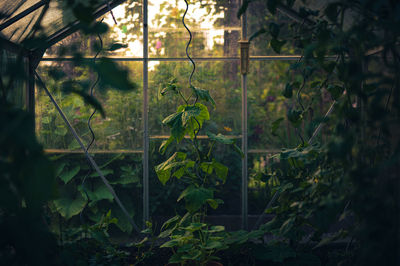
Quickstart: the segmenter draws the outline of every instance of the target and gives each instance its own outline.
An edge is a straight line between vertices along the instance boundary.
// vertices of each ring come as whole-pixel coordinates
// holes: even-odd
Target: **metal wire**
[[[188,59],[189,59],[193,66],[192,71],[189,77],[189,84],[191,88],[192,86],[192,78],[194,74],[196,67],[196,65],[192,58],[190,56],[188,52],[188,50],[192,40],[192,34],[191,32],[185,23],[185,17],[188,11],[189,5],[187,1],[188,0],[184,0],[186,4],[186,9],[182,18],[182,23],[184,27],[185,27],[188,32],[190,37],[188,42],[187,43],[185,52]]]
[[[80,219],[82,224],[84,223],[83,218],[83,214],[85,210],[89,203],[90,199],[86,189],[85,188],[85,184],[86,180],[91,173],[92,173],[93,169],[89,163],[90,168],[85,176],[82,181],[81,187],[87,198],[87,201],[84,207],[80,213]],[[86,148],[88,152],[96,138],[93,130],[91,126],[91,121],[94,115],[96,114],[97,110],[95,107],[89,118],[87,122],[87,125],[89,130],[91,134],[91,139],[89,143]],[[103,42],[101,37],[100,34],[97,34],[100,44],[100,46],[93,59],[93,63],[95,64],[98,56],[103,49]],[[94,95],[94,89],[98,83],[100,78],[100,77],[97,73],[97,77],[96,80],[92,85],[90,89],[90,96],[93,97]],[[103,20],[102,18],[101,23]]]

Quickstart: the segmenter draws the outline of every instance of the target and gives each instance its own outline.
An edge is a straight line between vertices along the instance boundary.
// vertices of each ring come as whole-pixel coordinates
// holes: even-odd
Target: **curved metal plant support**
[[[193,37],[191,32],[185,23],[185,17],[188,11],[189,5],[187,1],[188,0],[184,0],[186,4],[186,9],[182,18],[182,23],[184,27],[185,27],[188,32],[190,37],[188,43],[187,41],[186,50],[186,55],[188,59],[189,59],[192,64],[193,68],[191,73],[189,77],[189,86],[192,87],[192,78],[196,69],[196,65],[194,61],[190,56],[188,52],[189,47],[191,43]],[[196,100],[197,102],[197,97]]]
[[[81,187],[87,198],[87,200],[86,204],[84,208],[80,213],[80,217],[81,223],[84,223],[83,218],[83,213],[87,206],[88,206],[90,198],[85,188],[85,183],[88,176],[92,173],[93,169],[89,161],[89,169],[82,181]],[[97,110],[94,106],[94,109],[89,118],[87,122],[87,125],[91,135],[91,138],[86,148],[88,152],[89,150],[95,141],[96,137],[91,125],[92,118],[93,118],[97,111]],[[93,64],[96,64],[96,60],[98,56],[103,49],[103,42],[101,37],[100,34],[96,34],[99,40],[100,46],[93,59]],[[97,85],[99,81],[100,77],[98,73],[95,81],[90,88],[90,96],[93,97],[94,95],[94,89]],[[102,18],[101,23],[103,20]]]

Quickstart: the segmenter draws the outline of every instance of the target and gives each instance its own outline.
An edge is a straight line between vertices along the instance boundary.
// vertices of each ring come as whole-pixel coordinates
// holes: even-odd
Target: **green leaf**
[[[59,176],[64,169],[66,165],[66,163],[64,162],[62,163],[57,163],[56,166],[55,172],[55,176]]]
[[[209,205],[212,209],[217,209],[219,204],[218,203],[216,200],[212,199],[208,199],[206,200]]]
[[[64,125],[60,125],[58,126],[57,126],[54,132],[54,134],[61,136],[65,136],[66,135],[68,131]]]
[[[296,219],[295,217],[290,217],[292,218],[287,219],[282,225],[280,228],[279,232],[281,236],[284,236],[288,234],[293,227]]]
[[[173,225],[177,224],[175,223],[181,218],[179,217],[181,216],[177,215],[164,222],[164,223],[161,228],[161,230],[165,229],[170,227],[171,223]]]
[[[102,172],[103,176],[106,176],[114,173],[115,172],[111,169],[101,169],[101,174]],[[96,171],[95,173],[94,171],[91,175],[90,173],[90,177],[98,177],[100,176],[98,172]]]
[[[51,123],[52,120],[51,117],[47,116],[43,116],[41,119],[41,122],[45,124],[47,124]]]
[[[183,127],[182,120],[182,112],[178,112],[173,114],[172,114],[165,118],[162,122],[164,124],[168,125],[171,129],[171,136],[172,138],[177,140],[178,143],[182,140],[185,134],[185,128]]]
[[[200,115],[201,111],[201,109],[197,106],[192,106],[188,105],[190,106],[186,106],[182,112],[182,123],[184,127],[185,127],[190,120],[194,117],[196,117],[196,118]]]
[[[224,246],[223,242],[219,241],[208,241],[206,244],[205,249],[209,250],[214,249],[220,249],[224,247]]]
[[[54,205],[61,216],[68,220],[69,219],[74,216],[80,213],[84,208],[86,204],[87,200],[79,193],[77,193],[77,197],[75,199],[67,198],[61,198],[53,201]]]
[[[184,228],[184,230],[191,232],[193,232],[198,231],[207,226],[207,224],[203,223],[191,223],[190,225]]]
[[[195,133],[196,132],[202,127],[204,121],[211,119],[209,114],[208,109],[205,105],[198,103],[197,102],[194,106],[192,105],[182,105],[178,107],[177,112],[181,112],[182,114],[182,119],[181,117],[182,124],[184,128],[184,134],[188,134],[191,138],[192,139],[194,139]]]
[[[122,48],[126,48],[129,47],[125,44],[118,43],[114,43],[106,50],[110,51],[114,51]]]
[[[275,38],[273,38],[270,43],[270,44],[272,48],[276,53],[280,54],[281,50],[283,46],[286,42],[287,41],[283,40],[281,41]]]
[[[92,204],[97,201],[104,200],[104,199],[111,200],[113,199],[113,196],[109,190],[105,185],[104,183],[100,182],[96,183],[98,184],[93,185],[93,187],[89,189],[89,186],[85,186],[85,192],[84,192],[82,188],[79,189],[82,193],[86,192]]]
[[[209,230],[206,231],[209,233],[221,232],[225,231],[225,227],[220,225],[216,225],[218,226],[211,226]]]
[[[173,79],[165,85],[165,86],[160,93],[163,97],[166,93],[171,92],[175,92],[173,93],[177,94],[179,89],[177,83],[177,79],[175,78]]]
[[[172,143],[174,138],[173,137],[169,137],[168,139],[163,141],[160,146],[159,148],[159,152],[162,154],[164,154],[169,145]]]
[[[123,185],[135,183],[139,183],[140,181],[138,175],[134,174],[124,173],[126,174],[122,174],[117,180],[109,181],[110,184],[119,184]]]
[[[240,158],[244,158],[244,154],[241,148],[239,147],[235,144],[233,144],[233,147],[236,152],[242,157]]]
[[[283,96],[286,98],[291,98],[293,94],[293,86],[289,83],[287,83],[283,92]]]
[[[278,129],[282,121],[284,121],[284,118],[280,117],[282,118],[279,118],[272,123],[271,128],[271,132],[273,136],[277,136],[276,132]]]
[[[260,35],[265,34],[267,31],[263,28],[262,28],[258,30],[249,37],[249,41],[251,41]]]
[[[218,162],[213,162],[213,167],[218,178],[222,180],[224,184],[226,181],[226,180],[228,172],[228,167]]]
[[[269,25],[269,31],[272,37],[276,39],[279,35],[280,30],[280,26],[277,24],[273,22],[272,21]]]
[[[210,95],[208,90],[202,89],[197,88],[193,86],[191,86],[191,88],[195,96],[202,100],[206,102],[210,102],[214,107],[216,105],[214,100]]]
[[[76,166],[70,170],[63,173],[59,176],[62,181],[66,184],[74,177],[78,174],[80,170],[80,166],[78,165]]]
[[[115,62],[108,58],[99,58],[96,62],[93,67],[97,72],[100,78],[100,87],[109,86],[122,91],[130,91],[139,87],[135,83],[130,80],[130,75],[127,69],[122,68]]]
[[[338,100],[342,95],[344,91],[344,88],[340,86],[336,85],[335,85],[329,84],[331,85],[328,85],[327,89],[331,95],[334,100]]]
[[[172,240],[167,242],[160,246],[162,248],[166,248],[164,247],[171,248],[179,245],[179,241],[178,239],[174,239]]]
[[[200,164],[200,168],[203,169],[201,170],[207,174],[212,174],[213,170],[213,163],[211,162],[204,162]]]
[[[98,111],[104,119],[106,115],[104,110],[101,104],[95,97],[90,95],[86,92],[82,90],[73,88],[69,91],[71,92],[80,96],[81,96],[86,104],[90,105]]]
[[[293,126],[297,128],[298,127],[301,125],[302,117],[303,119],[302,112],[300,111],[296,111],[298,110],[290,109],[287,115],[288,119],[292,124]]]
[[[216,141],[223,144],[234,144],[234,139],[230,138],[229,138],[225,136],[220,133],[219,133],[216,135],[210,132],[206,132],[206,134],[209,138],[211,140]]]
[[[193,213],[200,209],[207,201],[209,199],[213,199],[213,191],[209,189],[207,189],[203,187],[197,188],[193,186],[190,186],[182,192],[177,201],[179,201],[184,198],[185,200],[186,205],[185,206],[187,210],[191,213]]]
[[[160,181],[163,185],[170,179],[171,175],[171,170],[176,167],[181,167],[181,166],[185,167],[185,170],[190,167],[194,167],[194,162],[190,160],[185,160],[186,158],[186,154],[181,152],[175,152],[172,156],[162,163],[156,166],[155,169],[157,175]]]

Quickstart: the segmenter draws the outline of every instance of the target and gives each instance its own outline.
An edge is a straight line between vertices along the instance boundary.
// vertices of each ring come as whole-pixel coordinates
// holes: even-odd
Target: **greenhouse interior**
[[[400,265],[400,143],[398,137],[400,129],[400,2],[395,0],[106,0],[0,0],[0,265],[7,265],[388,265]]]

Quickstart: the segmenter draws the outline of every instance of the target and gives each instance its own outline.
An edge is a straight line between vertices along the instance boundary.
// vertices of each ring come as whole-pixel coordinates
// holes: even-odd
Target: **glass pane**
[[[142,1],[130,3],[129,2],[120,5],[113,9],[113,14],[117,22],[116,25],[110,12],[106,13],[103,17],[98,19],[98,21],[103,20],[109,27],[109,31],[105,34],[101,35],[102,48],[100,56],[104,55],[109,57],[116,56],[143,57],[142,14]],[[75,32],[46,50],[45,57],[62,57],[75,55],[77,52],[85,56],[94,56],[100,49],[100,41],[98,36],[87,36],[80,32]],[[126,47],[122,47],[116,50],[110,49],[114,43],[126,45]]]
[[[6,38],[13,42],[18,43],[22,42],[29,34],[30,33],[41,14],[43,10],[43,6],[35,11],[29,14],[23,18],[15,22],[0,32],[6,37]],[[30,1],[27,1],[32,3],[23,5],[23,9],[19,9],[18,13],[15,13],[15,15],[18,14],[27,8],[34,4]]]
[[[196,71],[193,77],[193,85],[201,89],[208,89],[216,103],[216,107],[208,105],[211,119],[205,125],[203,130],[199,135],[205,135],[206,131],[220,132],[226,135],[239,136],[241,129],[241,109],[237,107],[241,105],[241,93],[238,61],[202,61],[196,62]],[[188,78],[192,69],[191,63],[183,61],[177,62],[160,62],[150,62],[149,69],[149,128],[151,137],[160,136],[164,136],[169,133],[169,129],[162,124],[162,120],[167,116],[175,112],[178,105],[184,102],[176,95],[171,93],[161,96],[160,92],[166,85],[172,79],[176,78],[179,85],[182,89],[186,98],[192,93],[189,89]]]
[[[11,53],[6,50],[0,50],[0,73],[3,90],[7,96],[7,100],[11,103],[20,108],[26,108],[27,76],[20,74],[26,72],[27,73],[28,60],[25,58],[23,58],[20,63],[16,54]],[[15,71],[19,69],[21,71]]]
[[[287,77],[287,70],[290,65],[296,61],[255,61],[251,63],[251,71],[248,77],[248,108],[249,112],[248,121],[248,143],[250,152],[273,152],[279,150],[284,147],[294,147],[301,143],[300,134],[306,142],[311,136],[314,131],[333,102],[327,90],[323,88],[311,95],[307,90],[314,82],[323,80],[319,73],[314,73],[311,79],[307,80],[303,91],[300,96],[303,105],[310,110],[304,118],[297,132],[287,119],[287,113],[293,109],[300,110],[297,93],[298,89],[293,89],[293,95],[289,100],[282,95],[286,85]],[[291,73],[292,79],[302,83],[302,77],[298,74]],[[276,128],[273,127],[273,123],[282,117],[282,120],[278,123]],[[318,138],[323,138],[324,132],[321,134]]]
[[[238,56],[238,41],[240,34],[240,22],[236,16],[239,5],[239,0],[229,1],[212,2],[208,1],[194,2],[190,3],[188,12],[185,18],[185,22],[193,34],[193,39],[189,52],[192,57],[231,57]],[[185,50],[186,44],[189,39],[189,35],[182,23],[182,17],[186,8],[184,1],[150,0],[149,4],[149,53],[150,57],[185,57]]]
[[[248,208],[250,216],[249,221],[250,224],[254,223],[255,225],[256,220],[250,221],[254,219],[258,219],[258,216],[262,214],[268,203],[272,199],[270,184],[269,186],[268,181],[263,173],[264,173],[265,168],[274,160],[270,157],[275,153],[264,154],[266,153],[249,153],[248,158],[248,173],[249,177],[248,186],[248,200],[249,204]]]
[[[141,152],[142,148],[142,63],[138,62],[119,63],[130,71],[130,79],[138,85],[138,90],[127,92],[123,92],[112,89],[100,89],[96,86],[93,93],[101,103],[106,114],[106,118],[102,118],[99,112],[94,115],[91,123],[95,136],[95,141],[91,149],[93,151],[100,151],[115,152],[121,150],[132,153]],[[65,95],[60,89],[62,85],[62,81],[72,80],[80,82],[88,91],[98,77],[85,67],[75,66],[70,62],[42,62],[39,67],[39,71],[44,81],[67,117],[75,128],[86,145],[91,141],[91,134],[87,125],[88,120],[93,111],[92,107],[84,103],[81,97],[71,94]],[[39,139],[46,149],[76,150],[80,149],[76,142],[72,139],[64,122],[47,96],[41,88],[37,88],[36,105],[36,129]],[[61,71],[67,76],[60,81],[54,78],[51,74],[50,69]]]

